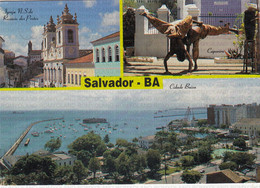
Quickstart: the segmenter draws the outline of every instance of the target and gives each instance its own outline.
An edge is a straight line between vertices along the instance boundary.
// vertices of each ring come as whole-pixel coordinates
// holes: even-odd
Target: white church
[[[69,10],[66,4],[61,16],[57,16],[57,26],[54,22],[52,16],[51,16],[49,21],[46,26],[44,26],[43,40],[42,43],[42,56],[44,65],[43,70],[44,68],[44,87],[63,87],[66,81],[65,76],[64,63],[68,62],[68,61],[79,57],[79,45],[78,28],[77,17],[76,12],[74,16],[69,13]]]

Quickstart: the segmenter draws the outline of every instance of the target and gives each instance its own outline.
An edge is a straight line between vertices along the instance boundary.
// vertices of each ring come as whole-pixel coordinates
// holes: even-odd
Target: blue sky
[[[66,110],[148,110],[163,110],[177,108],[198,107],[205,107],[211,104],[215,104],[219,105],[224,104],[228,104],[232,105],[245,103],[250,104],[254,102],[260,103],[260,78],[237,79],[164,79],[164,89],[146,90],[61,90],[49,91],[45,90],[31,91],[0,91],[0,110]],[[188,83],[197,88],[192,90],[186,89],[170,89],[171,84],[184,85]]]
[[[110,34],[119,31],[119,0],[74,0],[72,1],[51,1],[9,2],[0,2],[0,35],[5,39],[4,48],[15,52],[16,56],[21,55],[27,55],[27,45],[29,40],[31,40],[33,44],[33,49],[40,49],[41,41],[42,41],[43,25],[47,23],[52,14],[55,24],[57,21],[57,15],[61,15],[66,3],[67,3],[70,12],[73,16],[76,12],[79,25],[79,33],[80,49],[85,49],[93,47],[89,42]],[[27,17],[27,15],[31,15],[31,18],[36,18],[39,20],[19,20],[21,16],[22,15],[17,13],[19,8],[24,8],[32,9],[32,13],[28,14],[23,14],[23,17]],[[9,11],[16,11],[13,15],[9,14],[9,18],[17,18],[18,20],[5,20],[3,19],[6,14],[6,9]]]

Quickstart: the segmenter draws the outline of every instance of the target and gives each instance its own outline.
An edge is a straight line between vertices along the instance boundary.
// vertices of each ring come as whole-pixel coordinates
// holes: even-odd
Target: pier
[[[27,128],[15,142],[12,146],[3,156],[0,160],[0,167],[3,167],[9,170],[10,168],[4,163],[4,159],[5,157],[13,155],[16,150],[19,146],[25,137],[34,125],[38,124],[39,123],[50,121],[57,120],[61,120],[65,118],[54,118],[56,119],[51,119],[39,121],[33,123],[28,126]]]

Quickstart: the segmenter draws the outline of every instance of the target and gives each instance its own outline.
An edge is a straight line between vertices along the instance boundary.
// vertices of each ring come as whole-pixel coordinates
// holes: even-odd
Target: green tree
[[[93,157],[92,159],[91,157],[89,164],[88,169],[93,172],[94,176],[94,180],[96,176],[96,172],[99,170],[100,170],[101,167],[99,159],[97,157]]]
[[[246,143],[244,139],[242,138],[238,138],[233,141],[233,145],[238,147],[242,149],[243,150],[247,149],[246,148]]]
[[[235,162],[229,161],[228,162],[224,162],[219,165],[219,169],[222,170],[226,169],[235,170],[237,169],[237,164]]]
[[[109,140],[109,135],[107,133],[104,137],[103,141],[107,144],[108,142],[109,144],[110,138]]]
[[[116,141],[116,145],[119,147],[126,147],[130,144],[129,143],[128,141],[124,139],[118,138]]]
[[[106,154],[106,158],[104,155],[104,164],[103,166],[104,170],[110,174],[114,173],[115,171],[116,173],[117,165],[116,167],[116,162],[115,158],[113,158],[109,153],[107,156]]]
[[[76,183],[80,183],[87,175],[87,170],[84,166],[82,162],[80,160],[76,160],[74,163],[72,168],[73,172],[77,179]]]
[[[76,155],[78,160],[79,160],[83,163],[85,167],[88,167],[89,162],[92,156],[92,155],[89,151],[83,150],[79,151],[74,153],[74,151],[72,154]]]
[[[71,152],[75,151],[77,152],[83,150],[87,151],[93,154],[96,152],[98,146],[104,143],[100,136],[96,134],[93,132],[89,132],[89,133],[80,137],[73,142],[69,145],[69,150],[70,148]]]
[[[110,142],[110,143],[107,144],[108,149],[109,148],[113,148],[114,146],[114,144]]]
[[[61,139],[59,137],[56,139],[52,139],[47,142],[46,143],[44,146],[48,151],[53,152],[58,149],[60,148],[61,144]]]
[[[189,155],[185,156],[183,156],[180,160],[182,164],[183,167],[190,167],[194,165],[194,157]]]
[[[123,11],[125,12],[126,11],[128,7],[137,8],[137,3],[135,1],[129,0],[124,0],[123,3]]]
[[[157,150],[149,149],[147,153],[146,152],[146,157],[147,165],[150,169],[153,174],[155,174],[160,168],[161,163],[161,159],[160,152]]]
[[[55,184],[61,185],[66,184],[72,184],[74,181],[74,175],[72,169],[72,167],[70,166],[59,166],[55,171],[54,175],[55,179]]]
[[[181,176],[182,181],[184,181],[186,183],[195,183],[199,182],[202,176],[202,174],[196,171],[191,170],[187,170],[183,172]]]
[[[33,184],[31,183],[40,184],[52,184],[54,180],[53,178],[54,176],[54,172],[56,168],[56,164],[48,157],[43,157],[36,155],[32,154],[34,155],[27,155],[19,159],[15,164],[10,171],[10,175],[14,178],[12,178],[15,184]]]
[[[117,166],[117,170],[119,174],[124,176],[124,179],[130,179],[130,177],[132,174],[132,170],[131,168],[132,164],[130,164],[130,161],[128,155],[125,154],[125,152],[122,152],[116,160]]]
[[[130,159],[130,163],[132,168],[134,172],[142,173],[143,171],[147,166],[146,158],[145,155],[139,155],[135,154],[131,156]]]
[[[132,139],[132,142],[137,143],[138,141],[138,137],[137,139],[136,137]]]
[[[199,119],[198,122],[198,126],[200,127],[206,125],[207,125],[207,119]]]

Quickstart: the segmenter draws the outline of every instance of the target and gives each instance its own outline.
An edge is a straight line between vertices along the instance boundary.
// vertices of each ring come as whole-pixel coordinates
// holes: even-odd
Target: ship
[[[31,135],[35,137],[38,137],[39,136],[39,132],[32,132]]]
[[[86,118],[88,119],[83,119],[83,123],[107,123],[107,120],[103,118]]]
[[[30,138],[27,138],[26,143],[25,141],[24,146],[28,146],[29,142],[30,142]]]

